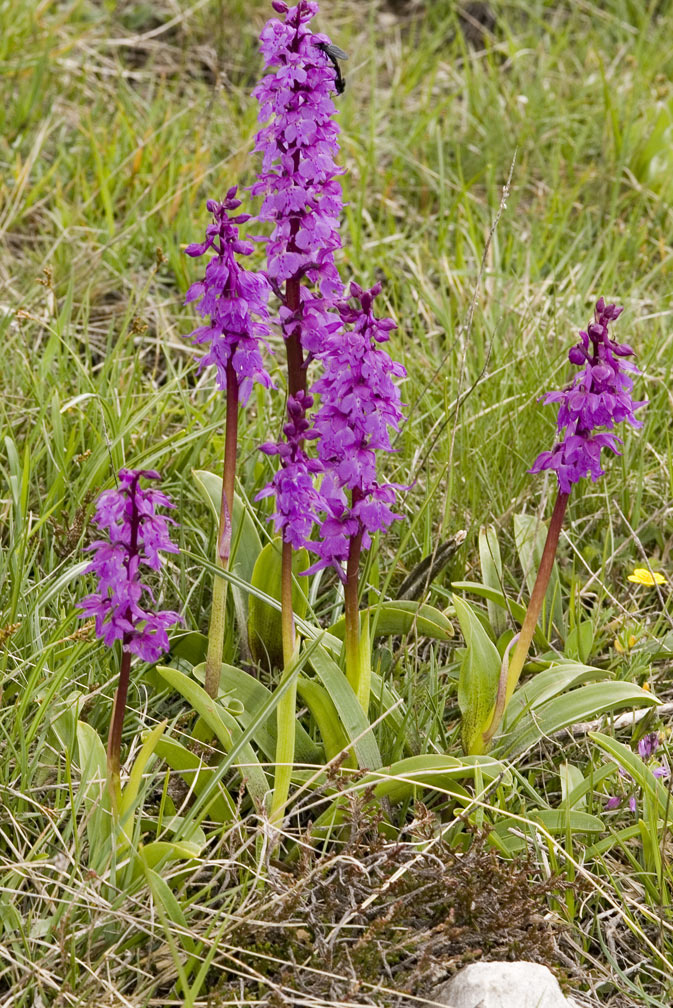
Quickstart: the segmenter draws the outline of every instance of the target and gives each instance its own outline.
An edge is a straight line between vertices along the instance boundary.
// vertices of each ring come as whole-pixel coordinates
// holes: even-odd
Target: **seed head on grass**
[[[123,649],[149,662],[155,662],[169,647],[167,629],[183,620],[178,612],[156,609],[156,601],[150,588],[141,581],[141,566],[157,571],[163,566],[159,551],[177,553],[179,548],[170,540],[169,525],[176,523],[168,516],[157,513],[157,508],[171,508],[175,506],[162,491],[140,487],[141,478],[160,479],[156,471],[122,469],[119,473],[119,488],[105,491],[99,496],[93,521],[99,528],[108,532],[108,539],[95,541],[87,549],[95,554],[84,573],[95,573],[98,578],[97,590],[80,601],[81,618],[94,618],[96,634],[110,647],[117,639],[122,641]]]

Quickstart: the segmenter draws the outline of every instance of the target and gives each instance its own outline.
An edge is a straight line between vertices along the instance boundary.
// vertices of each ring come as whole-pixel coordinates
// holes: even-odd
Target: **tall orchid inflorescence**
[[[189,245],[185,252],[195,258],[210,252],[214,253],[206,267],[204,278],[190,286],[185,303],[196,302],[199,313],[208,319],[208,323],[197,328],[191,335],[195,343],[208,345],[207,352],[200,361],[200,367],[214,365],[217,370],[217,385],[227,394],[227,408],[222,488],[217,553],[217,563],[224,570],[228,566],[231,549],[238,429],[238,405],[247,402],[254,382],[268,388],[273,384],[263,362],[262,351],[269,331],[267,302],[270,291],[269,283],[263,274],[245,269],[237,260],[237,256],[250,256],[254,244],[239,237],[239,226],[250,220],[250,215],[235,213],[241,205],[235,185],[228,190],[224,202],[208,201],[207,206],[213,217],[203,242]],[[211,696],[217,695],[221,670],[226,604],[226,581],[219,575],[214,583],[206,667],[206,689]]]
[[[625,421],[636,427],[642,426],[634,412],[646,403],[632,400],[633,374],[639,374],[637,367],[625,358],[635,355],[630,345],[616,343],[609,335],[608,324],[617,319],[624,309],[613,304],[606,305],[601,297],[596,304],[594,321],[580,334],[580,342],[571,348],[568,355],[571,363],[582,369],[564,390],[546,393],[544,403],[556,402],[560,404],[556,425],[562,437],[553,449],[540,454],[529,471],[535,473],[548,469],[556,472],[560,492],[569,493],[573,485],[587,475],[595,482],[604,472],[600,463],[601,452],[604,447],[617,454],[620,440],[612,431],[617,424]]]
[[[142,478],[154,480],[161,478],[156,471],[122,469],[119,473],[119,487],[100,494],[93,521],[98,527],[108,533],[107,539],[96,540],[89,548],[95,555],[84,573],[95,573],[98,579],[97,590],[80,601],[81,618],[94,616],[97,635],[110,647],[118,640],[122,642],[122,661],[109,732],[107,757],[111,796],[114,808],[118,806],[121,738],[129,682],[131,654],[154,663],[169,647],[167,629],[181,621],[180,613],[168,610],[157,610],[152,589],[141,580],[143,566],[158,572],[163,564],[159,552],[177,553],[179,548],[170,540],[169,525],[176,523],[170,517],[158,513],[157,508],[174,508],[168,496],[156,489],[142,488],[139,482]]]
[[[610,337],[608,325],[619,317],[623,309],[601,298],[596,302],[594,319],[585,331],[580,331],[580,341],[569,350],[569,361],[582,369],[565,389],[548,393],[543,401],[560,403],[556,426],[561,437],[552,451],[541,452],[529,471],[535,473],[549,469],[557,474],[558,492],[534,586],[521,630],[511,643],[514,648],[510,661],[505,655],[493,716],[483,736],[483,744],[487,744],[496,732],[522,671],[542,608],[552,569],[564,516],[572,487],[587,475],[595,482],[603,473],[600,456],[604,447],[618,455],[621,440],[613,431],[617,424],[625,421],[635,427],[643,426],[634,413],[646,403],[632,399],[633,375],[640,372],[627,358],[635,354],[628,344],[619,344]]]
[[[318,11],[318,3],[302,0],[292,9],[282,0],[273,0],[274,11],[285,16],[284,22],[272,17],[263,29],[260,41],[268,72],[253,92],[260,105],[259,119],[264,125],[257,135],[256,151],[263,155],[262,168],[250,191],[264,198],[257,218],[274,224],[267,248],[267,267],[269,278],[282,300],[279,316],[288,353],[290,394],[307,387],[306,356],[320,356],[326,338],[335,322],[329,299],[341,295],[343,289],[333,255],[340,246],[339,223],[343,202],[338,176],[344,172],[336,163],[339,130],[334,118],[335,69],[321,47],[331,44],[328,36],[312,32],[309,23]]]

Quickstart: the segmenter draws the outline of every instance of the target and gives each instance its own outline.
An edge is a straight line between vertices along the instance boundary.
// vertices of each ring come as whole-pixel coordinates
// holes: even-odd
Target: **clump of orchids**
[[[339,129],[336,120],[337,69],[325,50],[331,45],[329,37],[310,28],[319,5],[311,0],[301,0],[294,8],[275,0],[272,7],[282,18],[271,18],[260,35],[267,72],[255,90],[261,126],[255,148],[263,163],[250,192],[262,201],[255,219],[272,227],[266,242],[266,267],[262,274],[248,271],[236,259],[250,254],[252,244],[239,238],[238,229],[250,216],[236,213],[240,205],[233,187],[223,204],[208,202],[215,218],[203,243],[186,248],[190,256],[213,253],[202,280],[192,286],[187,296],[207,321],[192,336],[209,348],[200,365],[216,364],[218,385],[228,395],[221,513],[217,563],[225,568],[229,559],[236,460],[236,427],[238,411],[254,381],[269,388],[271,381],[262,363],[262,351],[269,328],[268,299],[273,295],[287,359],[286,416],[281,441],[260,445],[261,451],[277,461],[276,472],[257,498],[273,497],[273,526],[282,539],[281,584],[281,622],[284,674],[289,676],[298,651],[292,604],[293,552],[306,549],[317,558],[302,574],[333,566],[344,585],[346,675],[364,711],[369,707],[370,679],[369,657],[361,649],[358,597],[360,557],[376,533],[387,530],[399,515],[393,510],[397,486],[377,479],[377,452],[392,450],[391,437],[403,419],[396,380],[406,371],[383,348],[396,324],[375,314],[374,304],[382,285],[365,290],[353,281],[346,292],[334,258],[341,246],[342,170],[337,163]],[[295,687],[291,685],[278,704],[278,766],[271,815],[285,803],[293,754]],[[217,577],[213,596],[205,686],[210,696],[217,696],[224,632],[226,580]]]
[[[203,352],[198,366],[215,368],[215,382],[227,400],[216,562],[205,669],[206,699],[219,697],[227,606],[227,573],[231,561],[239,415],[255,386],[275,390],[265,359],[272,329],[280,330],[286,354],[285,415],[281,439],[258,446],[274,471],[256,499],[273,498],[271,521],[281,540],[280,591],[283,689],[278,700],[274,783],[269,810],[273,822],[281,818],[287,801],[295,752],[297,662],[300,648],[293,609],[294,558],[310,553],[298,576],[333,567],[343,585],[345,616],[343,652],[346,678],[357,710],[368,712],[372,677],[366,631],[359,607],[359,575],[362,552],[399,517],[394,504],[401,487],[379,476],[379,455],[393,451],[391,439],[404,420],[398,383],[406,371],[385,349],[396,323],[375,310],[382,284],[366,288],[342,281],[335,258],[341,247],[340,218],[343,205],[335,97],[344,89],[329,37],[310,28],[319,6],[312,0],[302,0],[291,8],[284,0],[272,0],[275,13],[260,34],[266,74],[253,92],[258,102],[260,127],[254,148],[262,163],[249,194],[260,201],[254,220],[266,227],[266,236],[240,233],[253,219],[243,208],[236,184],[229,187],[222,201],[208,200],[211,217],[204,240],[186,247],[189,257],[208,257],[202,277],[189,288],[186,298],[203,320],[190,337]],[[523,624],[506,653],[499,681],[463,741],[468,752],[483,754],[498,731],[524,665],[542,607],[571,489],[582,477],[600,478],[602,449],[618,453],[617,425],[625,421],[638,428],[635,413],[643,404],[632,399],[633,349],[612,339],[609,328],[623,309],[599,299],[593,320],[568,356],[579,370],[569,386],[544,398],[559,405],[557,445],[537,458],[530,471],[552,470],[557,474],[558,492],[537,578]],[[99,499],[95,520],[109,537],[93,544],[94,556],[88,570],[98,576],[98,589],[81,602],[83,615],[94,615],[97,632],[107,644],[122,642],[121,672],[110,731],[108,765],[113,796],[119,794],[120,744],[132,653],[152,663],[168,648],[167,629],[181,620],[178,612],[158,611],[151,591],[140,579],[140,566],[160,569],[159,551],[177,552],[168,534],[171,520],[156,509],[173,507],[161,491],[141,487],[141,480],[157,480],[157,472],[121,470],[117,490],[106,491]],[[252,271],[247,264],[257,243],[265,242],[265,269]]]

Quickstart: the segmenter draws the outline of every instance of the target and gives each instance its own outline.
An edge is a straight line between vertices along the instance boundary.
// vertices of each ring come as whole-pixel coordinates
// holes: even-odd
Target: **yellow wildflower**
[[[637,568],[626,578],[631,582],[651,586],[658,584],[662,584],[666,583],[666,579],[661,573],[648,570],[644,568]]]

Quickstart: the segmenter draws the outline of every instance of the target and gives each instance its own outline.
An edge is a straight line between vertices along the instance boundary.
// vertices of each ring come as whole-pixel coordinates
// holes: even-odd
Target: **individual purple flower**
[[[305,546],[317,517],[320,497],[314,486],[314,476],[322,468],[317,460],[309,458],[303,448],[304,441],[312,437],[306,415],[313,403],[313,396],[300,390],[295,396],[289,396],[287,405],[288,421],[283,427],[284,441],[262,444],[259,449],[267,455],[279,456],[280,467],[269,484],[255,497],[256,501],[275,494],[276,508],[271,517],[274,522],[274,527],[295,550]]]
[[[639,755],[644,762],[650,761],[658,748],[660,743],[659,734],[652,731],[639,740],[637,748]],[[632,775],[622,767],[618,766],[618,775],[631,787],[631,793],[628,798],[628,807],[635,814],[637,805],[636,793],[633,789],[635,785]],[[670,775],[670,769],[667,762],[663,761],[655,765],[650,765],[650,769],[654,777],[660,779],[667,779]],[[605,811],[611,811],[620,807],[624,801],[625,795],[614,795],[609,797],[604,807]]]
[[[613,304],[607,305],[601,296],[596,305],[594,321],[580,334],[580,342],[569,350],[569,361],[582,369],[564,390],[547,393],[543,398],[544,403],[559,402],[557,428],[562,436],[552,451],[541,452],[528,472],[535,473],[548,469],[556,472],[560,491],[568,494],[575,483],[588,475],[595,482],[604,472],[599,461],[603,447],[619,455],[619,438],[609,432],[618,424],[625,421],[638,428],[643,425],[634,414],[646,401],[634,401],[631,395],[633,384],[632,375],[640,373],[633,363],[624,359],[635,354],[630,346],[616,343],[609,335],[609,324],[618,318],[623,309]]]
[[[368,548],[374,533],[387,530],[395,519],[401,517],[393,511],[396,485],[377,482],[376,451],[391,451],[390,430],[397,431],[403,418],[399,390],[393,379],[405,376],[407,371],[382,348],[395,324],[392,319],[375,317],[372,303],[381,290],[381,283],[366,291],[353,282],[350,287],[351,300],[336,303],[344,330],[331,336],[323,352],[323,374],[311,389],[322,398],[314,420],[313,435],[318,437],[317,453],[326,475],[321,490],[326,517],[321,524],[318,541],[306,545],[321,558],[310,570],[316,570],[331,564],[343,575],[341,564],[348,556],[349,544],[355,532],[362,534],[362,548]],[[350,502],[345,493],[350,490]]]
[[[656,751],[659,745],[659,736],[657,732],[652,732],[645,735],[638,743],[638,753],[643,761],[650,759]]]
[[[236,256],[249,256],[253,250],[252,243],[239,238],[239,226],[251,219],[249,214],[234,214],[242,202],[236,198],[237,186],[228,189],[224,202],[208,201],[207,208],[214,216],[207,228],[205,241],[188,245],[185,252],[192,257],[199,257],[210,251],[215,253],[206,266],[204,279],[191,285],[186,295],[185,304],[196,302],[197,311],[208,320],[208,324],[199,327],[190,334],[195,344],[208,344],[208,350],[199,363],[200,369],[213,364],[217,370],[217,385],[224,391],[227,385],[227,368],[230,363],[239,386],[239,400],[247,403],[254,381],[269,388],[273,383],[263,363],[262,352],[269,331],[267,301],[271,289],[264,274],[244,269],[237,261]]]
[[[81,618],[94,617],[96,634],[109,646],[120,639],[124,650],[135,654],[145,661],[154,662],[170,647],[166,630],[182,620],[177,611],[156,611],[156,601],[150,588],[141,581],[141,565],[157,571],[163,566],[159,551],[174,553],[179,552],[169,535],[169,524],[176,524],[170,517],[157,513],[157,508],[174,508],[173,504],[163,492],[155,489],[142,489],[139,479],[160,479],[156,471],[122,469],[119,473],[119,485],[117,489],[105,491],[99,496],[93,521],[99,528],[108,532],[108,539],[94,541],[88,548],[95,556],[83,573],[95,573],[98,578],[98,590],[80,601]]]
[[[257,219],[274,224],[267,246],[268,276],[284,303],[279,316],[285,339],[295,333],[307,353],[319,355],[324,337],[336,320],[328,300],[342,295],[343,288],[333,255],[340,246],[339,223],[343,202],[339,176],[345,171],[336,164],[339,129],[334,119],[335,68],[321,47],[331,43],[327,35],[312,33],[309,23],[318,11],[318,3],[302,0],[293,8],[282,2],[273,2],[274,11],[285,15],[284,22],[272,17],[261,32],[260,45],[267,72],[253,92],[260,105],[259,120],[263,125],[257,136],[256,151],[262,154],[263,164],[251,192],[264,198]],[[303,277],[318,287],[319,297],[304,286],[300,293],[299,282]]]

